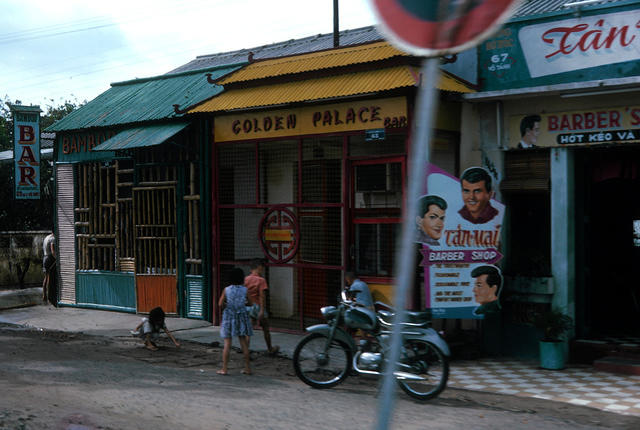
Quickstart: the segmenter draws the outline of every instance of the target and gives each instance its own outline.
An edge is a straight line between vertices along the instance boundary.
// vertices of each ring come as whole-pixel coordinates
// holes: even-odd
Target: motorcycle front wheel
[[[326,350],[327,342],[327,338],[324,334],[318,333],[311,333],[302,339],[297,346],[293,355],[293,362],[296,375],[305,383],[315,388],[330,388],[342,382],[348,375],[351,368],[352,352],[345,344],[334,339]]]
[[[440,349],[433,344],[423,340],[415,339],[408,339],[404,341],[402,354],[396,375],[397,381],[400,387],[410,396],[420,400],[428,400],[437,396],[445,389],[448,378],[449,370],[449,364],[448,359]]]

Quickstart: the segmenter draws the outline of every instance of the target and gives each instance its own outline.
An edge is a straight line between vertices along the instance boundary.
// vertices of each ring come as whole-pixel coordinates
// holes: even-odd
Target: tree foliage
[[[13,162],[5,161],[0,164],[0,217],[0,231],[14,231],[45,230],[53,228],[54,216],[54,189],[53,166],[52,160],[41,158],[40,169],[41,198],[37,200],[14,199],[14,167]],[[13,123],[9,104],[19,105],[23,103],[19,100],[12,101],[6,95],[0,106],[0,151],[12,150],[13,146]],[[74,101],[66,100],[55,106],[54,101],[50,99],[51,103],[46,106],[40,118],[40,130],[42,131],[74,110],[87,103]]]

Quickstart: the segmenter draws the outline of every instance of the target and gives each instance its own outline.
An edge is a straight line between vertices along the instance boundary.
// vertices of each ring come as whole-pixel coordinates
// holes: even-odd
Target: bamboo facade
[[[112,271],[116,270],[116,227],[115,223],[116,217],[115,166],[105,166],[99,163],[83,164],[77,170],[77,178],[78,187],[77,202],[75,210],[76,218],[75,224],[79,255],[78,264],[78,270],[103,270]]]
[[[191,290],[191,285],[203,285],[203,241],[207,237],[201,233],[202,224],[201,187],[206,184],[202,178],[199,146],[186,135],[176,151],[161,147],[139,148],[123,153],[123,157],[107,161],[79,163],[74,166],[75,184],[74,224],[77,255],[76,269],[84,276],[112,276],[107,272],[131,274],[135,293],[135,308],[140,312],[146,312],[156,306],[162,306],[169,313],[180,313],[180,300],[184,300],[191,315],[205,316],[202,303],[198,310],[193,307],[204,293]],[[91,282],[83,279],[82,288],[90,288]],[[92,293],[86,292],[82,297],[91,297]]]

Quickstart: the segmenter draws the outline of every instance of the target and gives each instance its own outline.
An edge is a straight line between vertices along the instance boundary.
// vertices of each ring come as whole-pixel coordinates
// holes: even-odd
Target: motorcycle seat
[[[432,314],[431,310],[426,310],[422,311],[405,311],[405,324],[415,324],[424,325],[430,322],[432,318]],[[395,313],[385,310],[377,311],[384,321],[388,323],[393,323],[393,319],[395,315]]]
[[[406,322],[414,324],[425,324],[431,321],[432,317],[432,312],[429,310],[425,310],[423,311],[407,311],[405,315],[406,315]]]

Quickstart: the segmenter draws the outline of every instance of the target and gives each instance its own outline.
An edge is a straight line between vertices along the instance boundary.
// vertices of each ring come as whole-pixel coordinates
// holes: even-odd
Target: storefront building
[[[640,91],[640,34],[636,25],[640,18],[640,1],[598,2],[572,7],[550,1],[536,6],[526,5],[492,38],[479,45],[478,60],[482,91],[464,96],[471,104],[464,113],[480,124],[480,152],[483,163],[500,177],[500,196],[509,209],[504,238],[505,303],[503,352],[534,355],[535,343],[522,341],[531,334],[525,324],[535,312],[551,307],[562,310],[575,318],[575,337],[594,338],[637,331],[640,312],[640,290],[637,286],[634,268],[639,255],[640,207],[634,199],[640,189],[640,110],[634,100],[635,91]]]
[[[248,271],[251,258],[267,259],[267,280],[270,287],[270,317],[275,327],[299,330],[320,318],[320,307],[335,303],[342,287],[344,270],[354,270],[369,284],[375,299],[391,303],[396,239],[399,235],[406,187],[409,134],[415,94],[420,75],[417,61],[383,41],[349,47],[332,49],[313,53],[256,61],[216,81],[225,91],[189,111],[195,116],[212,119],[214,182],[212,241],[213,264],[217,273],[216,297],[223,287],[229,270],[236,265]],[[437,163],[453,174],[457,173],[460,124],[459,94],[473,91],[453,75],[443,72],[438,85],[442,92],[433,156]],[[412,306],[423,307],[422,286],[417,286]]]
[[[179,106],[194,104],[220,92],[222,88],[208,83],[207,76],[219,77],[239,68],[242,64],[117,83],[110,89],[49,128],[57,132],[55,152],[56,202],[56,231],[59,247],[58,269],[61,288],[59,299],[61,305],[136,312],[146,312],[159,305],[169,314],[202,319],[210,319],[210,300],[208,224],[209,212],[209,148],[206,140],[208,125],[185,117]]]
[[[49,128],[57,133],[55,153],[57,214],[56,232],[60,247],[59,276],[62,287],[59,299],[61,305],[144,313],[160,305],[170,314],[218,322],[217,299],[230,268],[237,264],[247,270],[252,258],[267,258],[274,327],[300,329],[319,316],[319,308],[336,300],[345,269],[360,271],[380,300],[391,302],[393,256],[405,190],[409,130],[415,90],[421,79],[417,60],[384,44],[373,26],[339,33],[342,48],[330,49],[332,35],[323,35],[227,53],[202,56],[162,76],[112,84],[112,88]],[[443,92],[432,158],[454,175],[459,165],[460,93],[472,91],[468,83],[444,71],[438,86]],[[413,306],[421,307],[422,286],[417,286]],[[237,69],[249,74],[220,80]],[[290,58],[261,61],[253,60],[284,55]],[[281,71],[260,69],[271,64]],[[457,62],[453,68],[471,69]],[[294,69],[281,69],[286,62]]]

